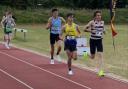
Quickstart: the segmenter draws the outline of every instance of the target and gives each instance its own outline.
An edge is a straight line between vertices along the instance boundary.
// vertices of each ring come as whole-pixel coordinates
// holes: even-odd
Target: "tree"
[[[20,7],[20,8],[22,7],[24,9],[28,8],[26,7],[36,8],[38,4],[41,4],[43,8],[46,7],[44,8],[58,7],[62,7],[77,8],[85,8],[94,9],[105,8],[109,8],[110,2],[110,0],[0,0],[0,4],[5,5],[10,5],[12,7],[17,7],[15,8]],[[122,8],[126,7],[127,3],[128,5],[128,0],[117,0],[117,7]]]

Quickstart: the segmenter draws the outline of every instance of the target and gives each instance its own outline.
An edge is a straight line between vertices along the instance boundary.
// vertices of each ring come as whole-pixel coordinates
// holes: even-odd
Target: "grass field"
[[[128,79],[128,26],[126,25],[117,25],[116,27],[118,31],[118,35],[115,38],[116,50],[114,51],[112,43],[112,39],[110,27],[107,24],[106,27],[105,27],[107,31],[106,35],[104,37],[104,56],[105,70],[108,72],[114,73],[114,74],[122,76]],[[49,55],[49,31],[44,29],[44,25],[40,25],[34,24],[36,25],[32,24],[34,25],[20,25],[16,27],[23,28],[24,28],[28,30],[27,37],[27,41],[24,41],[23,39],[23,35],[22,33],[18,33],[17,36],[17,38],[13,39],[12,43],[18,46],[29,49],[39,52],[43,54]],[[74,63],[76,63],[87,66],[91,67],[95,67],[96,63],[96,61],[94,60],[83,61],[81,57],[79,60]],[[0,40],[2,40],[3,33],[1,29],[0,32]],[[65,56],[64,50],[61,55],[65,60],[66,58],[66,54]],[[89,34],[87,33],[83,33],[83,35],[87,37],[89,40]],[[81,26],[81,31],[83,30]]]
[[[19,24],[24,24],[39,23],[39,24],[46,23],[50,14],[51,9],[43,8],[45,9],[32,9],[22,10],[12,9],[10,8],[13,13],[17,19],[16,22]],[[66,14],[70,12],[74,13],[75,15],[75,21],[78,23],[87,23],[91,18],[92,20],[93,15],[92,13],[96,10],[88,9],[78,9],[74,10],[66,8],[59,8],[60,16],[65,17],[66,17]],[[116,17],[115,22],[119,24],[123,24],[128,22],[128,15],[127,10],[128,12],[127,8],[121,9],[117,8],[119,9],[116,9]],[[107,9],[103,9],[101,10],[102,12],[103,20],[104,20],[106,24],[110,23],[110,11]],[[5,6],[0,6],[0,17],[1,19],[3,15],[7,9],[7,7]]]

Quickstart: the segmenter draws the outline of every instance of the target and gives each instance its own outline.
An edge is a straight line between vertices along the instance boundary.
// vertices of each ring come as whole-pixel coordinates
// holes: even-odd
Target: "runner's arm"
[[[103,30],[103,33],[106,34],[106,30],[104,25]],[[103,23],[104,24],[104,20]]]
[[[6,17],[3,16],[1,23],[2,27],[3,29],[4,27],[4,22],[6,18]]]
[[[62,28],[61,34],[60,35],[60,39],[64,40],[62,39],[65,37],[63,35],[65,31],[65,24]]]
[[[51,27],[51,22],[52,18],[50,17],[46,26],[46,29],[50,29]]]
[[[82,35],[81,34],[79,26],[77,24],[76,29],[78,33],[78,36]]]
[[[14,23],[14,28],[16,25],[15,20],[13,18],[12,21],[13,25]]]
[[[64,18],[62,17],[60,17],[63,23],[66,24],[66,22]]]
[[[103,33],[106,34],[106,32],[105,27]]]
[[[91,28],[92,22],[91,20],[84,28],[84,32],[91,32]]]

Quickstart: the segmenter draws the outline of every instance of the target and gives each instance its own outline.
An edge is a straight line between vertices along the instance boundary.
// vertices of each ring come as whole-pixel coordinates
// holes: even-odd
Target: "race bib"
[[[97,31],[96,34],[96,36],[102,36],[102,32],[101,31]]]

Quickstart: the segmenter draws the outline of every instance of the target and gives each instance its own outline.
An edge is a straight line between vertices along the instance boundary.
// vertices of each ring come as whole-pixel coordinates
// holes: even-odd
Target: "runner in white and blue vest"
[[[61,47],[62,39],[60,34],[61,34],[62,23],[65,23],[66,22],[62,16],[61,18],[58,14],[58,9],[52,9],[51,13],[52,11],[52,15],[49,19],[47,24],[46,29],[50,29],[50,38],[51,52],[51,59],[50,63],[53,64],[54,64],[54,52],[55,46],[54,48],[55,44],[56,43],[57,43],[57,47],[58,45],[56,56],[57,54],[57,58],[60,62],[61,59],[59,55],[61,51]]]

